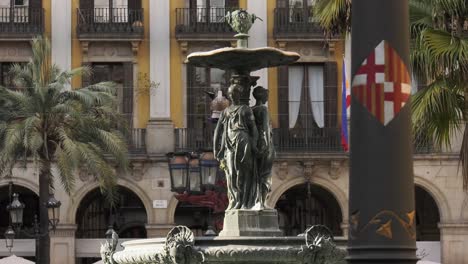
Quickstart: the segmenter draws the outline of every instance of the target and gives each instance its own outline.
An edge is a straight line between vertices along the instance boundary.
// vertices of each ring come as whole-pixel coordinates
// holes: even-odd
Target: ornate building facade
[[[122,240],[165,236],[169,229],[176,224],[188,225],[197,235],[203,235],[210,224],[212,213],[208,208],[178,201],[171,190],[170,174],[165,154],[172,151],[192,151],[210,147],[213,128],[210,93],[225,92],[229,84],[230,73],[215,69],[193,67],[185,63],[187,55],[192,52],[236,45],[232,32],[222,20],[226,12],[236,8],[243,8],[263,19],[255,24],[250,32],[249,47],[271,46],[300,53],[301,59],[293,65],[257,71],[258,84],[269,89],[269,108],[273,127],[277,158],[274,165],[272,190],[267,203],[280,212],[280,225],[286,235],[298,235],[312,224],[325,224],[338,236],[347,238],[348,222],[348,153],[343,151],[340,143],[341,83],[342,57],[346,50],[344,40],[338,37],[325,43],[323,33],[314,18],[314,0],[5,0],[0,0],[0,83],[9,86],[8,67],[13,63],[27,62],[31,55],[30,41],[36,34],[44,34],[51,39],[54,63],[66,70],[86,64],[93,68],[93,77],[72,80],[72,88],[105,80],[115,81],[118,89],[119,109],[126,116],[132,129],[128,139],[131,156],[131,170],[118,178],[121,197],[114,210],[105,202],[92,176],[77,172],[77,184],[72,197],[67,196],[60,186],[56,186],[56,196],[62,203],[60,224],[51,237],[51,259],[54,264],[85,264],[99,261],[99,246],[109,225],[117,230]],[[440,150],[434,148],[429,140],[417,139],[415,143],[414,165],[419,256],[445,263],[468,264],[468,204],[468,197],[464,191],[458,163],[457,148]],[[0,237],[9,223],[5,209],[8,200],[8,183],[12,181],[14,190],[27,205],[25,227],[30,227],[37,209],[38,179],[37,168],[32,163],[14,169],[12,178],[0,179]],[[18,237],[12,250],[14,254],[34,259],[34,240]],[[0,243],[0,257],[9,255],[4,243]]]

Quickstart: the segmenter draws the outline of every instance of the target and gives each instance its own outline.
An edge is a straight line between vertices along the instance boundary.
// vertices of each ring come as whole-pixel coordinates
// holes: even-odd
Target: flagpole
[[[352,0],[352,48],[351,86],[352,92],[351,107],[350,153],[349,218],[348,263],[384,263],[413,264],[417,263],[416,252],[416,243],[413,166],[412,161],[412,145],[410,125],[409,88],[409,17],[408,0]]]

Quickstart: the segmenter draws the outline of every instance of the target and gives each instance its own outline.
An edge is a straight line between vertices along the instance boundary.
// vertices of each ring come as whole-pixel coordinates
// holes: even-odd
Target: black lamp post
[[[40,237],[48,236],[48,232],[44,233],[43,234],[39,232],[39,224],[37,220],[37,215],[35,216],[34,223],[34,233],[32,234],[28,233],[21,229],[23,222],[23,214],[25,206],[26,205],[19,200],[19,194],[15,193],[12,195],[10,192],[10,197],[12,196],[13,198],[11,202],[7,207],[10,217],[10,225],[4,234],[5,238],[6,246],[10,251],[13,247],[14,240],[16,233],[22,233],[25,235],[36,239],[36,243],[38,243]],[[55,199],[54,195],[50,195],[48,202],[44,205],[48,210],[49,220],[49,224],[50,230],[55,230],[59,221],[60,217],[60,210],[61,202]]]

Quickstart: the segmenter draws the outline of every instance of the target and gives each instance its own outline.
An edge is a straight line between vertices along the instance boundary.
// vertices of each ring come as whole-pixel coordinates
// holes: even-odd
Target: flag
[[[348,151],[349,147],[348,140],[348,119],[347,110],[350,105],[350,91],[347,79],[346,73],[346,69],[344,57],[343,56],[342,77],[342,98],[341,129],[341,143],[344,151]]]
[[[411,90],[411,84],[409,72],[398,54],[386,41],[381,41],[364,61],[358,70],[352,82],[353,94],[360,103],[378,120],[384,125],[387,125],[400,111],[406,103],[410,96]]]

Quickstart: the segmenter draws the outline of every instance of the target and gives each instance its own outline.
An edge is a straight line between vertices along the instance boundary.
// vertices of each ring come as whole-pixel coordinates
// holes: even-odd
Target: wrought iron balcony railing
[[[142,39],[144,35],[143,13],[143,9],[113,8],[95,8],[91,9],[77,9],[77,15],[78,19],[77,32],[79,38],[84,39]]]
[[[277,128],[273,129],[275,149],[279,152],[326,153],[344,153],[341,143],[341,132],[339,127],[331,128],[297,128],[293,129],[285,128]],[[176,151],[195,151],[201,149],[208,149],[212,148],[213,142],[213,128],[204,128],[206,129],[183,128],[175,128],[175,147]],[[433,142],[429,137],[420,135],[414,139],[414,154],[428,154],[440,152],[434,148]]]
[[[11,7],[4,7],[0,9],[0,38],[24,39],[28,39],[33,37],[37,35],[41,35],[44,31],[44,10],[41,8],[19,7],[9,8]]]
[[[277,39],[321,39],[325,36],[323,30],[315,20],[310,9],[302,8],[274,8],[274,37]]]
[[[344,152],[341,145],[340,128],[301,128],[300,129],[278,128],[273,130],[275,147],[278,152],[316,152],[320,153],[329,152]]]
[[[177,39],[195,39],[218,38],[232,39],[235,33],[225,21],[224,17],[228,11],[232,11],[236,8],[176,8],[176,23],[175,34]]]

